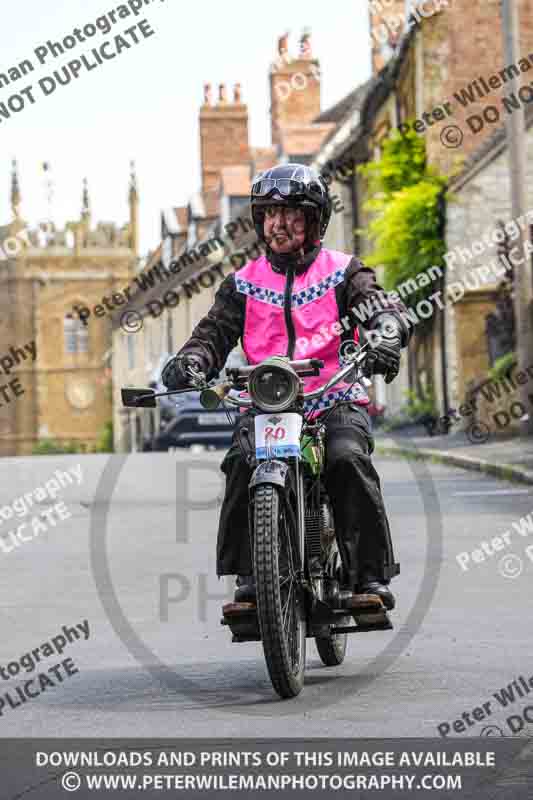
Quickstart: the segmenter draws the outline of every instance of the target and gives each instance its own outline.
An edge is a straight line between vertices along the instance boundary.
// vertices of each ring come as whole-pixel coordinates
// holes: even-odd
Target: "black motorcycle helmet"
[[[295,206],[304,207],[307,222],[304,249],[309,250],[315,247],[316,238],[322,240],[326,232],[332,214],[332,204],[327,184],[319,173],[306,165],[295,163],[289,163],[276,166],[257,175],[253,181],[250,198],[252,218],[259,241],[264,241],[264,221],[265,207],[273,205]]]

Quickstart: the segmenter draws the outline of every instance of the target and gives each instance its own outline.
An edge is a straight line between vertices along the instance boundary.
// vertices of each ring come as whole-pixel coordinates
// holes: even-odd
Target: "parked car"
[[[234,410],[228,411],[218,409],[213,411],[205,410],[200,403],[200,392],[189,392],[174,397],[175,409],[171,415],[168,410],[161,422],[161,428],[153,438],[145,440],[143,451],[166,451],[174,447],[187,447],[193,444],[202,444],[210,446],[229,447],[238,412]]]
[[[179,447],[187,447],[194,444],[226,448],[230,445],[234,426],[239,413],[233,406],[227,410],[221,408],[209,411],[202,407],[199,400],[200,392],[193,391],[160,399],[159,404],[161,412],[159,431],[152,436],[146,438],[143,444],[143,451],[166,451],[170,448]],[[159,392],[167,391],[161,381],[161,372],[170,355],[164,354],[153,373],[149,386]],[[225,367],[234,367],[247,363],[239,348],[235,348],[228,357]],[[217,383],[226,380],[226,373],[224,368],[217,379]]]

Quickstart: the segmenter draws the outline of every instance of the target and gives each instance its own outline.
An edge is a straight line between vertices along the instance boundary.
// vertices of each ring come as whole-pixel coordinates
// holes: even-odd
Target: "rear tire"
[[[315,637],[315,642],[319,656],[325,666],[337,666],[344,662],[347,644],[347,633],[342,634],[331,634],[327,637]]]
[[[268,670],[274,689],[281,698],[293,698],[301,692],[304,682],[306,646],[306,624],[301,591],[297,585],[294,573],[296,560],[294,550],[295,532],[289,529],[288,516],[285,512],[277,489],[270,485],[259,485],[254,494],[254,567],[257,595],[257,611],[264,653]]]
[[[331,633],[325,637],[315,637],[315,642],[319,656],[325,666],[337,666],[344,662],[347,646],[348,634],[337,634]],[[340,580],[342,573],[342,566],[340,562],[340,556],[336,542],[332,546],[328,562],[327,570],[331,578],[336,578]],[[351,618],[348,616],[338,620],[337,626],[351,625]]]

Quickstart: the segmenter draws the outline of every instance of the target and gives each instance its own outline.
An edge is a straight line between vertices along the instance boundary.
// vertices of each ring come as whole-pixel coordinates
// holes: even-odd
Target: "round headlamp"
[[[288,358],[274,356],[261,364],[250,373],[248,388],[251,399],[263,411],[268,413],[284,411],[295,404],[300,388],[300,378],[288,363]]]

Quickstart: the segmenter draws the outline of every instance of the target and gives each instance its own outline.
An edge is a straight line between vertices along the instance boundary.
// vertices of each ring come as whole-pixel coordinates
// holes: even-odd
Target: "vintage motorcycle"
[[[254,411],[255,453],[251,446],[249,432],[244,427],[239,434],[239,444],[248,463],[255,467],[249,485],[249,528],[258,603],[227,603],[223,608],[222,624],[230,627],[234,642],[261,641],[271,681],[280,698],[290,698],[299,694],[304,684],[306,638],[314,637],[321,660],[327,666],[339,665],[344,661],[348,633],[393,629],[380,596],[355,593],[345,588],[345,573],[335,536],[333,514],[322,478],[325,456],[325,419],[335,405],[313,420],[304,410],[304,401],[319,399],[335,384],[353,377],[353,384],[362,380],[362,365],[366,356],[366,345],[360,348],[350,341],[351,347],[344,350],[339,371],[317,390],[305,394],[302,377],[319,375],[324,363],[318,359],[291,361],[286,357],[273,356],[256,365],[226,369],[227,381],[208,385],[203,374],[189,369],[194,388],[156,394],[154,390],[122,388],[122,403],[128,407],[155,407],[157,397],[201,389],[200,403],[209,411],[225,403]],[[388,563],[398,572],[389,543]]]

